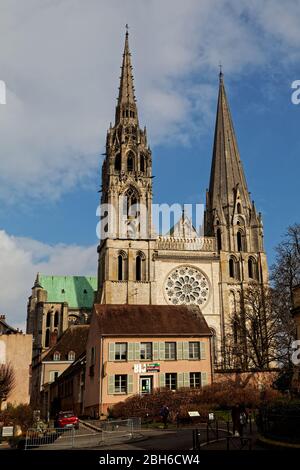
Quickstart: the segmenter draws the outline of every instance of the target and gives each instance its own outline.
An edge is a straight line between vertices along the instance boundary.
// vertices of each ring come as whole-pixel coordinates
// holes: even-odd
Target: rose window
[[[206,303],[209,295],[209,284],[207,279],[201,271],[196,268],[188,267],[181,267],[173,270],[169,275],[165,284],[165,293],[170,304],[176,305],[185,304],[194,304],[202,306]]]

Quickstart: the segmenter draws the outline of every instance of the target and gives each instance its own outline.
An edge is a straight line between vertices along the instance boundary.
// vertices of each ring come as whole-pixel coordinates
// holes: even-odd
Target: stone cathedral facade
[[[212,353],[215,363],[224,364],[225,338],[232,314],[239,314],[242,293],[249,283],[255,281],[264,285],[268,283],[268,269],[263,243],[263,228],[262,219],[250,197],[239,152],[225,89],[223,74],[219,75],[219,91],[209,190],[207,194],[204,222],[204,237],[200,237],[194,228],[190,219],[184,212],[171,230],[166,235],[157,235],[153,229],[152,212],[152,154],[148,143],[146,129],[139,126],[138,110],[134,92],[132,67],[127,31],[125,42],[119,92],[114,123],[107,132],[106,151],[102,169],[102,188],[101,204],[113,208],[111,216],[113,230],[101,239],[98,249],[98,285],[96,301],[105,304],[187,305],[198,304],[214,336]],[[120,213],[125,214],[125,225],[120,219]]]

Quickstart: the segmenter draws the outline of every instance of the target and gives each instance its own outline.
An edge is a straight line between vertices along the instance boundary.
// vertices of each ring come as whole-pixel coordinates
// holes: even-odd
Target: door
[[[144,394],[149,393],[151,393],[152,389],[152,377],[150,376],[146,376],[144,377],[140,377],[140,393]]]

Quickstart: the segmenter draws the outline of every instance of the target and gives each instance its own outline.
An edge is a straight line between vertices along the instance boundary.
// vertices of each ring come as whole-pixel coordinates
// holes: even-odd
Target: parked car
[[[79,427],[79,420],[77,416],[71,411],[60,411],[56,417],[55,422],[55,427],[58,428],[64,429],[66,428],[70,428],[74,427],[76,429],[80,428]]]

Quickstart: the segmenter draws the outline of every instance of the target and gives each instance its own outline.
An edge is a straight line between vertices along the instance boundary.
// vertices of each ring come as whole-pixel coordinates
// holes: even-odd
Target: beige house
[[[107,413],[108,409],[118,402],[132,395],[148,393],[157,388],[167,388],[174,390],[184,387],[193,388],[199,388],[211,383],[212,377],[211,346],[210,342],[211,332],[198,306],[110,305],[95,304],[90,327],[86,351],[86,369],[84,407],[84,413],[93,416],[99,416]]]
[[[47,417],[51,409],[50,394],[50,385],[85,351],[89,327],[89,325],[72,325],[64,332],[55,345],[42,356],[38,361],[33,363],[32,368],[32,378],[31,403],[34,408],[41,410],[43,416]]]
[[[23,404],[28,404],[30,400],[31,357],[32,353],[32,334],[24,334],[21,332],[8,325],[5,320],[5,315],[0,315],[0,365],[10,364],[13,369],[15,377],[15,385],[13,389],[1,406],[5,408],[6,404],[10,403],[14,405]]]

